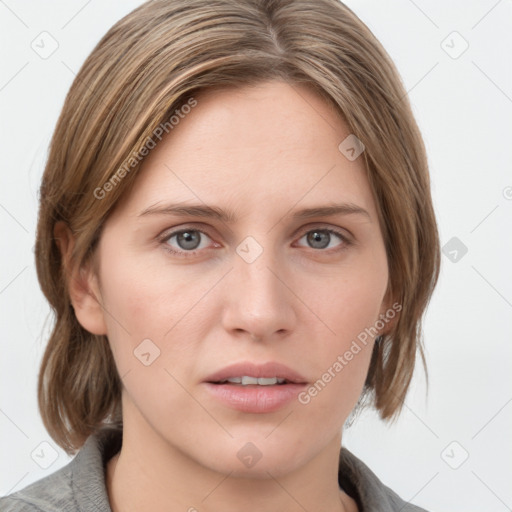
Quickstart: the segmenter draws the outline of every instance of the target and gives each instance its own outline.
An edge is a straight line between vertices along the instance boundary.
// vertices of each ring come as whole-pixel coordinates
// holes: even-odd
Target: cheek
[[[382,310],[382,302],[387,285],[387,272],[383,265],[365,266],[360,272],[355,269],[347,275],[324,288],[324,292],[311,309],[318,313],[318,317],[323,323],[323,336],[318,335],[318,341],[314,348],[316,379],[315,384],[309,388],[299,401],[304,404],[315,403],[319,410],[324,410],[327,415],[334,410],[342,416],[347,416],[360,395],[366,378],[378,325],[379,315]]]
[[[196,315],[200,307],[194,307],[200,297],[207,292],[207,283],[186,286],[191,281],[177,270],[156,272],[153,266],[144,266],[127,258],[108,268],[106,264],[102,270],[103,302],[108,331],[108,337],[118,371],[130,400],[137,405],[136,409],[148,419],[153,416],[172,421],[172,411],[181,410],[190,415],[205,415],[203,410],[194,410],[195,403],[179,383],[186,383],[187,372],[194,366],[194,355],[200,335],[201,325]]]
[[[102,295],[105,307],[111,314],[111,318],[106,319],[114,329],[116,323],[122,323],[126,330],[134,336],[151,334],[156,337],[161,337],[179,321],[185,314],[190,303],[202,287],[195,283],[192,287],[188,276],[177,267],[173,269],[163,264],[161,260],[154,264],[149,258],[131,256],[110,263],[105,257],[106,264],[102,267],[102,280],[103,286]]]
[[[163,265],[161,258],[156,265],[141,258],[127,258],[117,260],[105,258],[102,268],[102,296],[109,341],[121,376],[134,368],[140,369],[140,362],[137,358],[140,352],[144,354],[150,352],[150,360],[157,355],[152,365],[173,369],[177,361],[193,357],[193,353],[204,334],[207,319],[213,317],[212,310],[218,306],[218,302],[213,304],[208,295],[219,279],[216,275],[203,275],[200,280],[184,267]]]
[[[340,271],[339,276],[333,275],[323,281],[323,293],[313,287],[313,280],[309,285],[309,291],[307,296],[314,300],[312,310],[318,313],[318,317],[326,324],[335,340],[333,343],[321,345],[338,350],[342,350],[346,344],[371,327],[375,326],[383,307],[383,301],[387,286],[388,278],[385,257],[365,264],[355,265]]]

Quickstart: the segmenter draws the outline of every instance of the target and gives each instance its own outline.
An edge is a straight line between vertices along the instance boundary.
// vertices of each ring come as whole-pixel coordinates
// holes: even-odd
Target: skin
[[[350,162],[337,148],[350,132],[343,119],[309,88],[273,81],[233,90],[210,90],[197,96],[198,105],[147,156],[132,189],[125,194],[105,223],[94,261],[75,274],[70,291],[78,321],[91,333],[107,334],[123,384],[124,436],[122,450],[107,463],[106,484],[113,511],[233,511],[358,510],[354,501],[339,488],[337,479],[339,450],[344,422],[357,401],[367,375],[373,339],[306,406],[296,401],[273,413],[251,414],[234,410],[211,398],[202,383],[206,376],[232,363],[280,361],[305,376],[310,384],[318,380],[366,327],[372,326],[393,302],[387,299],[388,269],[384,244],[362,157]],[[215,218],[160,214],[138,215],[149,207],[177,202],[213,206],[234,212],[235,220],[228,223]],[[368,214],[340,214],[293,220],[292,214],[300,209],[352,202]],[[176,236],[163,241],[162,236],[183,228],[204,230],[197,252],[188,255]],[[147,367],[134,356],[134,350],[148,337],[160,349],[160,355]],[[236,253],[237,246],[249,235],[262,247],[262,254],[250,264]],[[236,454],[249,441],[263,454],[257,464],[247,469]],[[74,239],[59,225],[56,230],[62,252],[68,255]],[[307,234],[317,230],[324,234],[328,248],[314,246]],[[338,229],[348,242],[323,230]],[[183,252],[182,256],[168,252],[166,247]]]

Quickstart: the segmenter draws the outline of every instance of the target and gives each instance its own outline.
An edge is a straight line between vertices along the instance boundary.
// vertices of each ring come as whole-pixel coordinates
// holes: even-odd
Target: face
[[[123,384],[123,411],[125,427],[153,446],[171,450],[214,471],[281,475],[298,467],[339,442],[342,426],[361,393],[370,361],[374,338],[361,336],[390,307],[385,298],[388,281],[387,260],[376,210],[361,157],[350,162],[337,147],[351,133],[340,117],[309,89],[280,82],[271,82],[235,90],[211,90],[196,97],[197,105],[147,157],[133,186],[106,221],[95,257],[100,323],[109,340]],[[252,468],[248,457],[261,457]]]

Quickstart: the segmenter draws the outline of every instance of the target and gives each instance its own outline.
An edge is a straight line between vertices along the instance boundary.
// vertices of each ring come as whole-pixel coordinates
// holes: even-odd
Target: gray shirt
[[[90,436],[73,460],[57,471],[29,485],[23,489],[0,499],[0,512],[111,512],[105,482],[105,463],[120,450],[122,439],[122,432],[118,430],[104,429],[97,434]],[[395,493],[383,484],[368,467],[345,448],[341,448],[338,479],[341,488],[356,501],[360,512],[427,512],[405,502]]]

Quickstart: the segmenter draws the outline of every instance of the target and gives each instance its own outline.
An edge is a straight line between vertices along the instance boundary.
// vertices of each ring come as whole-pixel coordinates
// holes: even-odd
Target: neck
[[[208,511],[239,512],[268,512],[278,510],[285,512],[302,512],[306,510],[323,510],[335,512],[358,512],[354,501],[338,487],[338,462],[341,436],[337,436],[314,458],[287,474],[276,476],[270,471],[258,478],[234,477],[230,473],[224,474],[206,467],[163,439],[147,425],[138,425],[134,429],[134,423],[126,422],[123,431],[123,444],[120,452],[107,463],[106,474],[106,485],[112,512],[127,512],[145,510],[157,512],[204,512]]]

